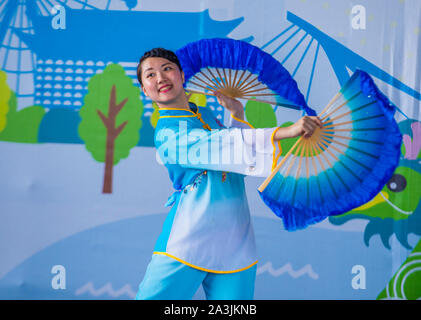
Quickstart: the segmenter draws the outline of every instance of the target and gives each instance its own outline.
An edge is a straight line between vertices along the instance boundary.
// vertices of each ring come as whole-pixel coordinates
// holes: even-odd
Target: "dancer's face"
[[[149,97],[158,104],[158,106],[167,106],[176,105],[183,102],[181,99],[185,98],[185,94],[183,86],[184,80],[184,73],[180,70],[176,64],[164,58],[158,57],[151,57],[143,61],[141,67],[142,89],[145,95]]]

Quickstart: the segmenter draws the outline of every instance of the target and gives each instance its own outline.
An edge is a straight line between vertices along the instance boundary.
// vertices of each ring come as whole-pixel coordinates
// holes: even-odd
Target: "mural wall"
[[[419,299],[421,295],[421,124],[421,55],[421,3],[417,0],[263,0],[172,1],[134,0],[0,0],[0,230],[0,299],[134,299],[168,210],[164,205],[172,191],[166,168],[156,161],[153,136],[158,117],[156,106],[142,94],[136,79],[137,62],[144,51],[157,46],[175,50],[191,41],[215,37],[239,39],[260,47],[281,62],[295,79],[309,106],[320,112],[357,68],[368,72],[379,87],[398,108],[396,119],[403,135],[402,154],[399,166],[391,179],[374,199],[360,207],[300,231],[290,232],[283,229],[281,221],[262,202],[256,190],[264,178],[246,177],[246,186],[259,255],[255,299]],[[247,119],[255,127],[287,126],[303,115],[298,111],[256,102],[244,102]],[[228,115],[213,97],[193,93],[189,99],[199,105],[209,107],[222,123],[228,124]],[[295,140],[282,140],[282,149],[285,154]],[[204,299],[204,293],[200,287],[193,299]]]

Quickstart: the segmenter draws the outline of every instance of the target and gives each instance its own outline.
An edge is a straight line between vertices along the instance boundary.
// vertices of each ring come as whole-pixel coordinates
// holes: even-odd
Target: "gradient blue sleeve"
[[[158,156],[157,160],[164,164],[177,164],[183,167],[190,168],[231,172],[252,176],[267,177],[271,171],[274,147],[271,140],[272,134],[277,128],[247,129],[240,128],[218,129],[210,131],[198,128],[189,128],[185,122],[180,122],[179,126],[168,127],[164,127],[157,132],[155,140]]]

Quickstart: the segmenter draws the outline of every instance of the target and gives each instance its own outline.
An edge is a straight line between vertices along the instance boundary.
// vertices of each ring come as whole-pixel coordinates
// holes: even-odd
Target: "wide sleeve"
[[[177,164],[183,167],[207,170],[212,170],[238,173],[243,175],[265,177],[269,176],[277,160],[276,153],[281,151],[276,146],[273,140],[274,134],[279,127],[269,128],[249,129],[241,128],[215,129],[210,131],[199,128],[190,128],[186,121],[181,121],[175,126],[163,127],[156,133],[155,142],[157,149],[157,160],[165,165],[170,164]]]

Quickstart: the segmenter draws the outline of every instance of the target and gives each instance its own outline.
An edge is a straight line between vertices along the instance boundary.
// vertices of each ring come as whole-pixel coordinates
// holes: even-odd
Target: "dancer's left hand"
[[[231,114],[235,117],[241,119],[239,120],[244,120],[244,110],[243,106],[241,102],[233,98],[229,97],[218,91],[214,91],[213,93],[214,93],[217,99],[218,103],[231,112]]]

